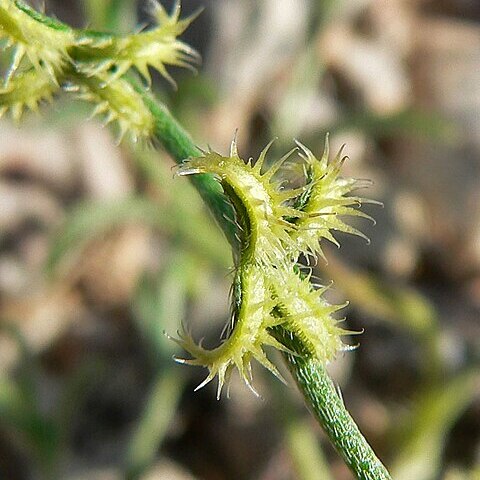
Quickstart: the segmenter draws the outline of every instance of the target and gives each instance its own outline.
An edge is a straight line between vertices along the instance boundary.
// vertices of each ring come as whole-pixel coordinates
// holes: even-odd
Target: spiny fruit
[[[235,366],[246,384],[253,390],[250,361],[256,359],[279,378],[279,371],[267,357],[264,348],[269,346],[281,350],[287,350],[275,337],[274,330],[279,325],[300,340],[304,348],[301,354],[311,356],[323,363],[333,360],[338,352],[353,348],[342,342],[343,335],[354,333],[339,327],[334,313],[345,306],[331,305],[323,297],[326,287],[315,289],[298,264],[301,255],[321,253],[319,242],[324,238],[337,242],[331,232],[335,230],[364,236],[360,232],[342,221],[344,216],[370,217],[357,209],[364,200],[349,194],[360,185],[356,180],[340,178],[340,169],[343,162],[340,152],[332,162],[328,161],[328,140],[322,159],[317,160],[309,149],[297,142],[297,147],[265,169],[264,164],[271,143],[263,150],[255,163],[246,162],[239,157],[235,140],[233,141],[228,158],[210,150],[199,157],[187,159],[177,171],[178,175],[212,174],[221,184],[225,193],[235,210],[240,244],[237,259],[232,317],[233,327],[229,336],[219,347],[209,350],[195,343],[190,335],[183,331],[177,341],[192,357],[181,362],[208,368],[209,374],[200,388],[218,376],[217,397],[230,376],[232,370]],[[303,185],[296,188],[285,188],[281,170],[296,150],[299,154],[296,158],[305,173]]]

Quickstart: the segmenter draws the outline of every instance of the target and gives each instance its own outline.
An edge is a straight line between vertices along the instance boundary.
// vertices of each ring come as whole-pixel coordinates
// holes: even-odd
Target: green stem
[[[179,163],[188,158],[198,156],[202,153],[190,136],[176,120],[164,105],[160,103],[136,80],[129,78],[136,91],[143,97],[144,102],[155,118],[155,140],[159,141],[168,153]],[[235,236],[234,213],[233,208],[227,200],[219,183],[211,175],[203,174],[201,175],[190,176],[190,179],[213,214],[233,248],[237,248],[238,242]]]
[[[359,480],[391,480],[390,475],[361,433],[338,394],[335,386],[321,363],[310,358],[302,356],[285,355],[288,366],[308,405],[335,447],[346,463]],[[161,105],[137,83],[133,82],[134,88],[143,96],[145,103],[155,117],[155,137],[178,163],[187,157],[199,155],[199,151],[188,134],[173,117],[165,106]],[[234,217],[232,208],[224,199],[220,185],[209,174],[193,177],[194,184],[212,211],[232,245],[236,245],[235,230],[231,221]],[[299,339],[287,337],[286,331],[280,330],[279,334],[284,342],[295,351],[303,351]]]
[[[385,467],[375,454],[348,411],[332,380],[329,376],[324,365],[314,358],[303,355],[284,354],[285,358],[290,371],[305,399],[308,406],[328,436],[333,445],[351,470],[359,480],[391,480],[391,477]],[[299,352],[303,350],[298,339],[287,334],[284,330],[277,328],[274,335],[293,351]]]
[[[362,434],[347,410],[324,366],[314,359],[291,356],[287,355],[287,363],[289,368],[312,411],[324,429],[335,447],[353,473],[361,480],[387,480],[391,479],[390,475]]]

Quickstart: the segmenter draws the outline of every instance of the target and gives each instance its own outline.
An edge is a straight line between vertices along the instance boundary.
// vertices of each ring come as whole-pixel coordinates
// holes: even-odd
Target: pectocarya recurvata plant
[[[102,115],[106,124],[115,120],[120,139],[126,134],[133,140],[142,139],[152,145],[160,144],[180,165],[177,171],[178,176],[189,176],[217,220],[232,246],[235,268],[232,292],[232,309],[227,338],[216,348],[209,350],[196,343],[185,328],[176,340],[191,356],[181,362],[208,368],[208,375],[198,388],[218,377],[217,397],[235,368],[253,392],[251,362],[256,360],[281,379],[278,369],[266,355],[267,346],[281,351],[294,378],[308,404],[335,446],[357,478],[368,480],[389,480],[390,476],[369,445],[348,413],[325,367],[338,353],[353,348],[342,340],[350,332],[341,327],[334,315],[342,306],[329,304],[323,295],[327,287],[312,284],[309,270],[302,265],[303,259],[323,255],[322,239],[336,243],[335,231],[365,236],[344,221],[347,216],[370,217],[358,209],[366,200],[351,194],[365,182],[341,177],[340,171],[344,158],[341,151],[329,161],[328,140],[322,157],[318,159],[302,143],[267,168],[266,157],[271,143],[261,153],[256,163],[240,159],[235,140],[228,156],[199,149],[188,134],[150,91],[150,69],[154,69],[173,83],[166,69],[169,65],[188,67],[199,57],[195,51],[178,39],[194,17],[181,19],[178,1],[170,16],[157,1],[150,1],[155,26],[127,36],[74,28],[35,10],[20,0],[0,0],[0,39],[10,58],[3,85],[0,89],[0,116],[9,110],[17,122],[27,109],[36,111],[40,103],[51,100],[62,91],[93,103],[95,114]],[[299,183],[292,186],[285,181],[287,167],[301,173]]]
[[[329,158],[328,136],[324,153],[319,160],[302,144],[266,168],[265,161],[271,143],[263,150],[255,163],[246,162],[239,157],[235,139],[227,157],[208,150],[200,156],[186,160],[178,169],[177,175],[212,174],[220,182],[225,195],[234,207],[239,244],[236,259],[232,306],[232,327],[229,335],[218,348],[208,350],[195,343],[189,333],[184,330],[177,341],[194,358],[177,360],[186,364],[203,366],[209,369],[209,374],[199,388],[218,376],[217,397],[235,366],[245,382],[253,391],[250,361],[256,359],[276,376],[281,378],[279,371],[267,357],[264,348],[269,346],[286,351],[290,350],[275,338],[274,328],[279,326],[301,339],[307,354],[325,363],[334,359],[338,352],[353,348],[342,341],[342,337],[350,332],[340,327],[333,314],[345,305],[330,305],[323,296],[326,287],[314,287],[299,261],[300,256],[313,255],[320,250],[320,241],[324,238],[337,243],[332,232],[341,231],[363,236],[359,231],[345,223],[342,218],[347,215],[369,217],[358,209],[364,199],[349,194],[364,184],[351,179],[345,179],[339,176],[341,164],[344,160],[340,153],[330,162]],[[294,188],[286,188],[282,170],[286,162],[299,164],[297,170],[304,172],[303,184]]]

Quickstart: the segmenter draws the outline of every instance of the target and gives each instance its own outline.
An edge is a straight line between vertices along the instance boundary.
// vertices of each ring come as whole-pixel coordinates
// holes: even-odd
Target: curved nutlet
[[[106,82],[104,78],[100,77],[85,77],[78,80],[79,86],[77,96],[81,99],[96,105],[91,115],[92,116],[102,115],[104,124],[115,122],[118,126],[118,135],[120,141],[126,134],[134,141],[151,138],[154,128],[154,118],[151,112],[144,104],[141,97],[127,80],[120,78],[113,81]]]
[[[193,48],[178,39],[200,12],[180,20],[180,2],[176,3],[171,14],[167,13],[164,7],[157,1],[151,0],[149,12],[156,25],[152,28],[128,35],[122,36],[104,34],[97,37],[85,35],[79,36],[77,45],[83,55],[93,60],[83,62],[78,66],[86,76],[103,75],[111,81],[119,78],[131,68],[136,69],[150,87],[152,81],[149,68],[156,70],[176,89],[175,81],[168,71],[166,66],[174,66],[187,68],[195,71],[193,64],[200,62],[200,56]]]
[[[22,1],[0,0],[0,38],[7,40],[7,46],[14,46],[15,49],[6,79],[7,83],[13,76],[25,56],[34,68],[40,72],[46,72],[54,83],[57,83],[57,75],[70,60],[68,49],[74,45],[75,41],[74,30],[61,22],[45,17],[45,21],[49,20],[47,25],[38,21],[38,13]]]
[[[221,392],[224,384],[228,383],[232,370],[236,369],[249,388],[256,393],[252,385],[251,360],[255,359],[280,379],[280,372],[267,357],[264,348],[269,347],[296,355],[300,353],[290,351],[275,338],[275,328],[281,326],[284,331],[300,339],[304,347],[303,354],[311,355],[323,364],[333,360],[338,353],[353,349],[342,341],[343,336],[353,333],[340,327],[333,315],[346,305],[331,305],[322,297],[327,287],[314,288],[308,275],[303,275],[297,263],[301,253],[319,252],[319,242],[323,237],[335,241],[331,231],[336,230],[360,234],[339,218],[348,215],[367,216],[356,209],[363,199],[348,196],[355,187],[355,181],[341,178],[339,172],[343,161],[340,152],[330,164],[328,158],[328,143],[321,159],[317,160],[305,146],[297,142],[297,147],[266,168],[266,158],[273,141],[262,151],[256,162],[246,162],[239,157],[236,141],[233,140],[228,158],[209,150],[198,157],[186,159],[177,170],[175,175],[211,174],[220,182],[236,213],[237,234],[240,240],[240,253],[236,267],[233,294],[232,328],[229,337],[217,348],[208,350],[193,341],[191,336],[184,331],[176,341],[191,355],[191,359],[177,360],[190,365],[203,366],[209,370],[207,377],[197,388],[202,387],[218,376],[217,397]],[[293,188],[284,187],[284,183],[280,178],[284,164],[297,150],[300,154],[295,160],[306,163],[304,185]]]
[[[332,160],[329,159],[329,144],[327,135],[324,152],[321,158],[317,159],[309,149],[299,142],[296,142],[300,149],[300,155],[306,164],[306,174],[310,182],[310,187],[300,207],[305,214],[296,221],[297,228],[293,234],[300,250],[305,254],[317,254],[324,257],[321,247],[322,238],[340,246],[334,236],[333,232],[342,232],[362,237],[369,243],[369,238],[359,230],[345,222],[345,217],[358,217],[373,220],[370,216],[360,210],[363,203],[379,203],[374,201],[353,195],[351,194],[361,188],[365,187],[365,181],[341,177],[341,168],[346,158],[343,154],[344,145]]]
[[[74,28],[34,10],[21,0],[0,0],[0,39],[3,47],[9,49],[11,59],[0,95],[0,114],[10,111],[14,119],[18,121],[25,109],[36,110],[40,101],[50,99],[53,93],[63,90],[95,105],[92,116],[102,115],[104,125],[114,121],[118,127],[119,141],[126,133],[133,140],[151,140],[155,132],[154,115],[143,88],[137,89],[133,80],[124,76],[131,69],[136,70],[149,85],[151,81],[149,69],[154,69],[175,86],[175,82],[166,69],[169,65],[192,68],[192,64],[199,61],[199,55],[190,47],[178,39],[197,15],[181,19],[179,1],[170,15],[157,1],[152,1],[150,9],[155,22],[153,27],[128,35],[119,35]]]
[[[257,161],[254,165],[245,162],[238,156],[236,142],[232,141],[230,156],[226,157],[211,151],[204,152],[202,156],[190,158],[183,162],[177,171],[177,175],[182,176],[203,173],[211,174],[221,183],[229,199],[236,208],[239,225],[248,224],[248,234],[243,233],[244,245],[243,251],[248,250],[249,255],[265,265],[278,265],[286,263],[285,252],[285,244],[290,246],[286,248],[294,249],[295,245],[292,241],[289,232],[296,226],[285,219],[294,216],[303,215],[288,204],[290,198],[298,193],[283,190],[280,182],[274,179],[274,175],[292,154],[295,149],[282,157],[269,168],[262,172],[264,161],[271,143],[262,151]]]
[[[13,121],[18,122],[27,109],[38,113],[39,105],[42,103],[51,101],[55,93],[60,89],[58,85],[52,81],[51,77],[45,72],[40,72],[33,69],[14,76],[6,86],[0,89],[0,116],[10,110]]]
[[[228,382],[233,368],[236,368],[246,385],[256,394],[252,383],[251,360],[255,359],[282,380],[281,375],[276,367],[268,358],[264,350],[265,345],[282,349],[282,345],[273,338],[268,330],[276,321],[270,314],[274,304],[269,298],[269,294],[266,290],[265,280],[262,270],[254,266],[249,266],[240,274],[243,284],[242,299],[232,333],[220,346],[210,350],[202,347],[201,343],[195,343],[190,333],[184,328],[179,334],[179,338],[173,340],[191,355],[192,359],[175,359],[181,363],[196,366],[202,366],[208,369],[209,373],[205,379],[196,389],[201,388],[218,376],[217,396],[220,396],[224,384]]]

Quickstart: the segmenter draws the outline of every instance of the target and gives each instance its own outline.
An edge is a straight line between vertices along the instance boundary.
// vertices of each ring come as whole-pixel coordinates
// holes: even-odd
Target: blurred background
[[[375,184],[363,195],[382,201],[385,207],[367,206],[378,224],[358,223],[372,243],[339,235],[342,249],[325,247],[328,265],[319,260],[314,273],[325,283],[335,280],[329,295],[332,301],[351,300],[346,312],[349,329],[366,329],[358,338],[359,348],[340,357],[330,368],[349,410],[396,480],[479,480],[480,471],[480,3],[475,0],[183,0],[184,16],[205,7],[183,38],[203,55],[198,75],[171,68],[178,91],[156,76],[153,88],[200,144],[225,153],[237,128],[241,157],[255,156],[272,137],[278,136],[270,158],[289,151],[296,137],[320,156],[328,131],[333,152],[346,142],[344,175],[372,179]],[[231,258],[229,248],[187,180],[173,177],[172,162],[165,153],[115,143],[115,135],[97,119],[88,120],[92,107],[60,97],[39,116],[27,115],[18,129],[6,118],[0,121],[0,478],[8,480],[117,480],[345,480],[353,478],[305,408],[292,380],[287,388],[258,367],[253,380],[263,399],[257,399],[233,376],[230,399],[215,400],[214,385],[193,393],[206,371],[173,363],[172,355],[181,354],[163,332],[174,334],[183,321],[213,346],[228,319]],[[132,0],[47,0],[46,12],[74,25],[126,33],[149,22],[145,3]]]

